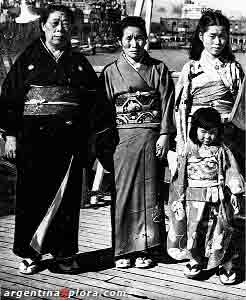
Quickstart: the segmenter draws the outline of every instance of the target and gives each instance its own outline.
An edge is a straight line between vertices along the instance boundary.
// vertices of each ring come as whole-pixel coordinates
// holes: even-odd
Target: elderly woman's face
[[[55,48],[59,48],[64,46],[70,42],[71,36],[71,31],[72,27],[71,20],[63,13],[65,12],[55,11],[51,13],[50,14],[45,24],[42,24],[42,29],[45,33],[46,43],[50,44],[51,46]]]
[[[146,43],[146,38],[142,31],[139,27],[131,26],[129,26],[124,29],[123,34],[121,41],[121,45],[123,50],[125,54],[134,60],[137,61],[141,58],[144,52],[144,47]]]

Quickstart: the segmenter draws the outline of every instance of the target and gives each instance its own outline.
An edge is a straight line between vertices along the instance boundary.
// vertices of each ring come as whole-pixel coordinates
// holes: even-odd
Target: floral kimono
[[[232,153],[224,144],[217,146],[202,146],[200,147],[190,142],[186,148],[184,158],[178,166],[178,170],[171,186],[171,191],[169,200],[170,212],[170,219],[168,236],[167,241],[167,250],[169,255],[175,259],[180,260],[193,258],[200,263],[207,263],[207,269],[213,268],[220,265],[229,247],[233,233],[232,220],[234,212],[230,199],[230,192],[238,197],[244,192],[244,182],[238,170],[238,166]]]
[[[173,122],[174,98],[174,85],[167,68],[163,62],[153,59],[146,52],[138,69],[134,68],[123,53],[118,60],[106,67],[101,78],[108,97],[114,105],[116,110],[116,118],[120,141],[114,156],[116,190],[117,194],[115,208],[113,212],[113,241],[115,245],[115,256],[120,256],[139,251],[144,251],[156,246],[161,246],[160,221],[157,211],[160,176],[160,164],[155,154],[156,142],[161,134],[171,134],[174,130]]]

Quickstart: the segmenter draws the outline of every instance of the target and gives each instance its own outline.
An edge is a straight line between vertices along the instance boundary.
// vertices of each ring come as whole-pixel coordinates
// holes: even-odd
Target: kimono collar
[[[144,56],[141,57],[139,61],[140,62],[135,62],[133,59],[128,56],[123,52],[122,51],[122,55],[129,64],[137,71],[139,70],[142,64],[143,58]]]
[[[55,54],[53,53],[52,52],[47,46],[45,42],[41,37],[40,39],[41,43],[45,49],[53,59],[57,62],[59,61],[59,60],[62,56],[66,50],[64,50],[60,51],[59,55],[55,56],[57,55],[53,55]],[[70,47],[65,48],[68,49],[70,49]]]
[[[199,62],[200,66],[204,67],[205,69],[207,68],[211,68],[211,67],[216,70],[218,70],[225,67],[227,62],[222,58],[221,57],[217,58],[213,58],[211,54],[206,50],[204,49],[201,55]]]

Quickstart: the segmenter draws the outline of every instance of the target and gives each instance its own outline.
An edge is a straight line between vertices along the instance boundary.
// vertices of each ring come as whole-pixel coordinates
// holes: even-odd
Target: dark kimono
[[[33,257],[37,254],[29,245],[33,235],[45,215],[57,192],[66,173],[72,157],[73,158],[69,176],[61,205],[47,233],[41,253],[50,253],[55,256],[70,256],[78,252],[78,232],[82,179],[82,168],[87,164],[88,140],[93,132],[108,132],[113,128],[113,122],[111,104],[96,91],[99,81],[93,69],[84,56],[68,47],[57,61],[46,47],[42,40],[36,40],[17,59],[2,86],[1,105],[1,122],[0,127],[4,129],[6,135],[17,136],[17,154],[16,163],[17,169],[16,206],[16,221],[13,252],[17,255],[23,257]],[[114,141],[111,145],[113,150]]]
[[[115,106],[116,112],[116,118],[120,141],[116,149],[114,157],[114,164],[116,188],[116,198],[115,209],[113,213],[113,238],[116,256],[121,256],[140,251],[146,251],[153,247],[161,245],[161,238],[160,229],[164,230],[160,225],[161,220],[158,202],[160,178],[160,162],[156,157],[156,142],[161,134],[170,134],[173,130],[172,118],[174,105],[174,84],[164,63],[150,57],[146,52],[138,71],[130,65],[123,54],[114,62],[106,67],[101,78],[106,89],[107,96]]]
[[[244,182],[236,161],[230,150],[224,145],[205,147],[199,147],[190,142],[187,148],[185,155],[178,165],[178,169],[171,186],[171,191],[169,200],[170,214],[169,233],[168,231],[167,246],[168,254],[173,258],[177,260],[190,259],[194,259],[202,264],[206,264],[207,269],[212,269],[223,263],[226,255],[227,260],[234,255],[231,245],[234,234],[233,221],[234,209],[231,203],[230,198],[231,193],[237,196],[239,202],[244,190]]]

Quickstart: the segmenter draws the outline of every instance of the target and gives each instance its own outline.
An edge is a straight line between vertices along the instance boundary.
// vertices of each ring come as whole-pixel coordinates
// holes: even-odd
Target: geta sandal
[[[127,268],[131,267],[131,262],[129,258],[123,258],[116,260],[115,263],[116,268]]]
[[[40,260],[34,260],[30,258],[26,258],[22,260],[19,265],[19,272],[26,275],[31,275],[37,273],[40,269]]]
[[[193,265],[192,266],[189,262],[188,264],[186,264],[184,271],[184,275],[188,278],[192,279],[196,277],[200,274],[202,270],[202,266],[200,264],[196,263]]]
[[[148,268],[152,266],[153,264],[153,263],[152,259],[145,257],[138,257],[137,259],[136,257],[135,263],[135,267],[138,268]]]
[[[224,285],[230,285],[235,283],[236,281],[236,272],[234,272],[231,270],[227,271],[223,266],[220,266],[219,269],[218,274],[219,272],[219,278],[220,282]]]

